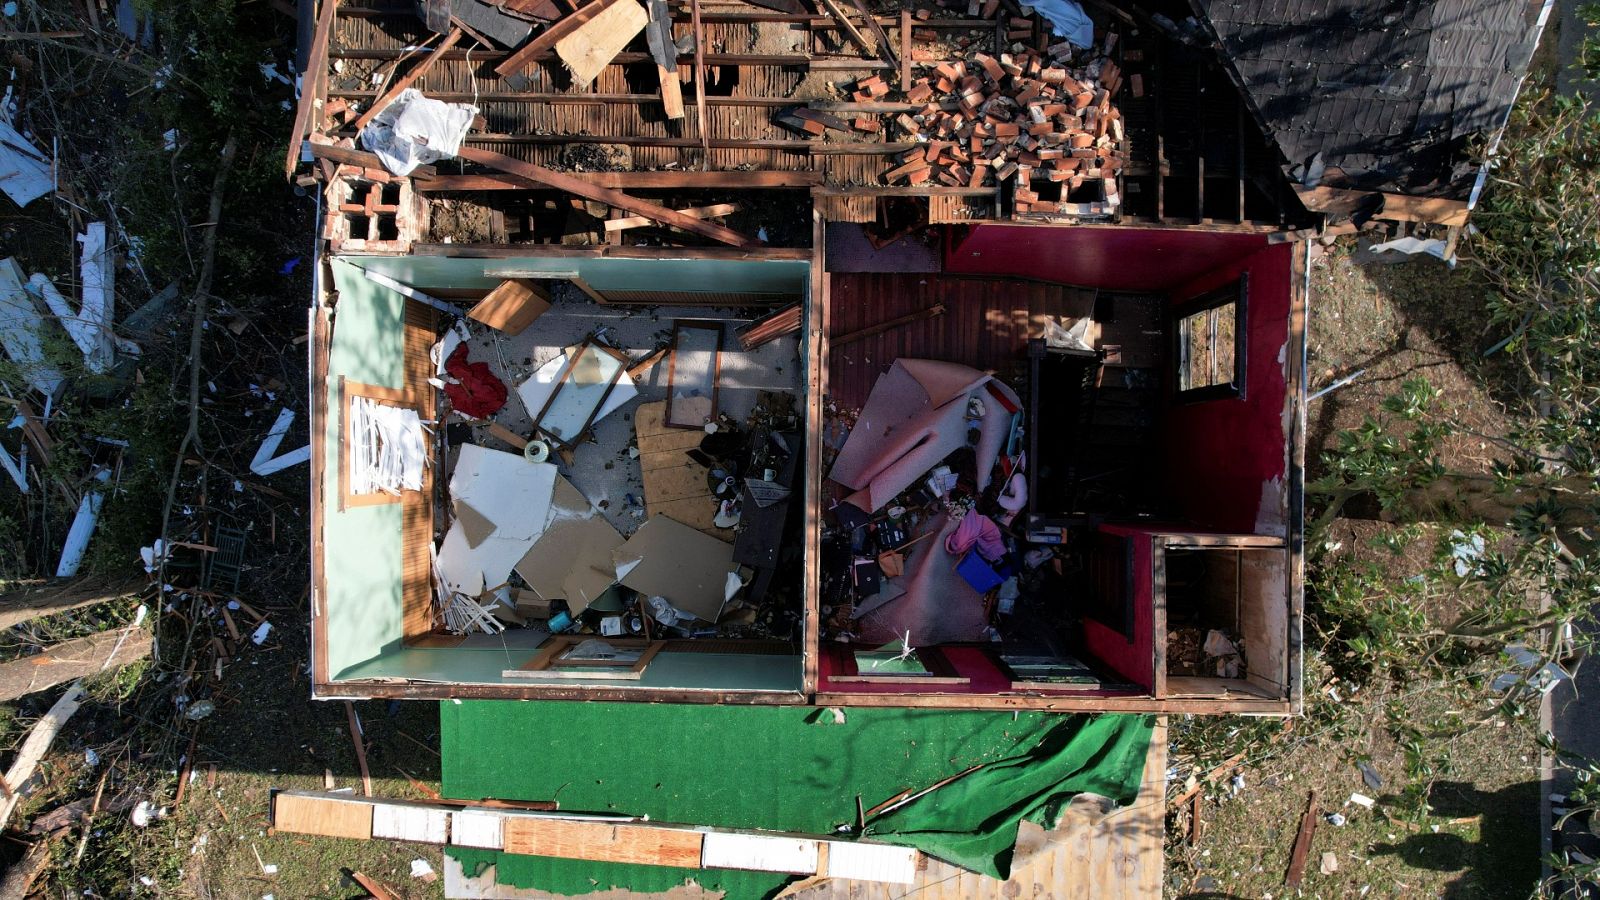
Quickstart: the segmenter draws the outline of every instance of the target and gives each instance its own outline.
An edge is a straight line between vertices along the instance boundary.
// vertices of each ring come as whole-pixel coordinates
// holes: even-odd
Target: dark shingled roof
[[[1276,142],[1291,169],[1306,164],[1320,151],[1327,169],[1323,185],[1465,199],[1477,170],[1467,156],[1474,136],[1492,134],[1502,122],[1538,40],[1539,0],[1192,0],[1214,31],[1261,125]]]

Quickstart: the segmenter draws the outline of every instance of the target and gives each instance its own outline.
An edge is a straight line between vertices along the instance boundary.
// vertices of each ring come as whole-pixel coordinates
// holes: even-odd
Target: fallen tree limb
[[[612,189],[600,187],[580,178],[527,163],[493,151],[464,146],[457,152],[459,157],[525,180],[533,187],[551,188],[612,206],[682,230],[745,249],[758,248],[761,243],[731,229],[698,219]]]
[[[58,581],[25,587],[0,593],[0,630],[5,630],[36,618],[82,608],[128,597],[138,592],[141,587],[136,582],[111,583],[90,579],[78,579],[70,581]]]
[[[4,829],[21,798],[18,789],[28,780],[64,725],[77,711],[84,697],[81,683],[76,682],[69,687],[44,716],[33,726],[4,778],[9,794],[0,809],[0,831]]]
[[[25,900],[34,883],[47,867],[50,860],[50,838],[44,838],[34,843],[23,857],[6,871],[4,879],[0,881],[0,900]]]
[[[152,644],[150,632],[142,628],[134,628],[123,640],[124,628],[54,644],[41,653],[0,664],[0,701],[10,700],[69,681],[90,676],[107,669],[117,667],[150,655]]]
[[[191,446],[198,443],[199,427],[202,340],[205,330],[209,293],[215,267],[216,235],[222,212],[224,192],[237,152],[237,137],[231,131],[221,151],[209,199],[202,253],[202,264],[192,296],[193,309],[189,348],[188,418],[185,432],[176,451],[162,510],[160,536],[169,542],[170,517],[187,452]],[[192,640],[195,625],[191,624],[179,670],[187,663],[188,646]],[[160,564],[157,582],[166,584],[166,556]],[[326,0],[331,5],[337,0]]]

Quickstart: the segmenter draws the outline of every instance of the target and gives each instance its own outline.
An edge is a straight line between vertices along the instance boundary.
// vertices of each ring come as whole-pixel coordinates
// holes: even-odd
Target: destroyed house
[[[1070,5],[1056,22],[1002,0],[922,0],[892,7],[594,0],[573,12],[532,2],[426,4],[354,0],[318,10],[288,170],[318,196],[321,238],[311,329],[313,492],[313,675],[317,697],[560,698],[689,702],[1291,714],[1299,707],[1307,236],[1330,219],[1310,209],[1227,57],[1196,37],[1199,21]]]

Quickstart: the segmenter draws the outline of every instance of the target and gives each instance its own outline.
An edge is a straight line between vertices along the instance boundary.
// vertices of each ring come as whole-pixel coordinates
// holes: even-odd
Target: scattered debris
[[[310,459],[310,445],[305,446],[281,455],[276,454],[293,422],[296,414],[292,409],[283,408],[261,444],[250,465],[251,471],[258,475],[266,476],[298,464],[306,462]]]

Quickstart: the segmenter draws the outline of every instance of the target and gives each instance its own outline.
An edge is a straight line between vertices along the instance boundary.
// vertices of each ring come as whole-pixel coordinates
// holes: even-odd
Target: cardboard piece
[[[657,515],[649,519],[620,547],[613,552],[618,582],[649,597],[659,596],[664,598],[674,607],[712,624],[718,620],[726,603],[739,588],[731,545],[664,516]]]
[[[516,336],[552,307],[549,292],[536,282],[526,279],[508,279],[495,288],[468,312],[469,317],[509,336]]]
[[[465,538],[470,548],[477,548],[495,529],[495,525],[470,505],[464,501],[458,499],[455,504],[455,510],[456,520],[462,524]]]
[[[615,582],[611,553],[623,545],[623,539],[604,517],[596,515],[579,518],[565,518],[555,521],[516,565],[516,569],[539,599],[546,601],[565,600],[575,617]]]

